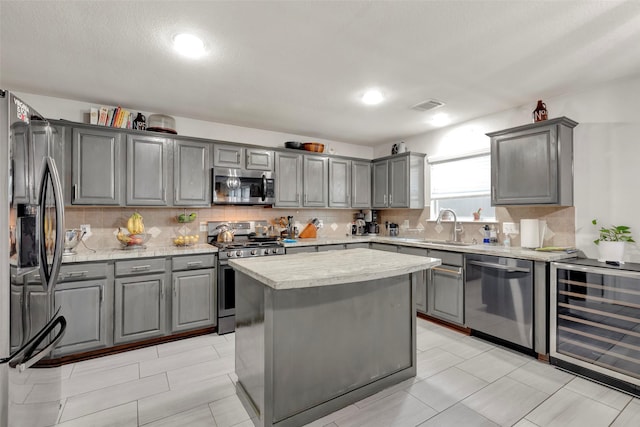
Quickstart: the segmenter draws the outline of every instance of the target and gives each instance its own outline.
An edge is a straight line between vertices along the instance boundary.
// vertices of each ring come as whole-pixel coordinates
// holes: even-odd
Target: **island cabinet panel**
[[[215,269],[199,269],[201,270],[173,272],[172,320],[171,331],[176,332],[203,327],[213,326],[215,323]]]
[[[329,207],[351,207],[351,161],[342,159],[330,158],[329,161]]]
[[[351,207],[356,208],[371,208],[371,163],[363,161],[354,161],[351,162]]]
[[[121,142],[122,134],[118,132],[92,129],[74,128],[72,132],[72,163],[71,172],[72,180],[71,203],[75,205],[120,205],[122,201],[121,196],[121,178],[124,174],[121,151]]]
[[[147,136],[127,135],[127,158],[126,163],[127,167],[126,204],[134,206],[166,206],[168,202],[167,189],[169,185],[169,176],[171,172],[171,164],[169,158],[169,145],[172,141],[164,138]]]
[[[174,163],[173,172],[174,185],[173,206],[209,206],[211,203],[210,180],[210,167],[209,163],[210,155],[210,144],[197,142],[176,140],[174,144]]]
[[[275,206],[280,207],[297,207],[301,206],[302,185],[302,156],[299,154],[276,152],[275,157],[275,171],[277,178],[276,183]]]
[[[491,159],[492,205],[496,206],[507,205],[535,205],[535,204],[568,206],[573,204],[573,129],[577,123],[565,117],[504,130],[487,134],[491,139]]]
[[[304,207],[327,207],[328,189],[328,159],[323,157],[305,155],[303,159],[303,195],[304,193],[303,204]]]
[[[427,312],[427,285],[429,273],[430,270],[424,270],[413,274],[412,278],[416,283],[416,307],[417,311],[426,314]],[[398,246],[398,253],[400,253],[428,257],[428,249],[424,248],[417,248],[402,246]]]

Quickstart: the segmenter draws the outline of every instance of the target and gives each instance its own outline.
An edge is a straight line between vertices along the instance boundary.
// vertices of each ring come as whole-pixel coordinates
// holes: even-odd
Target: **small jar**
[[[548,116],[548,113],[547,109],[546,104],[541,101],[543,100],[538,100],[537,103],[536,109],[532,112],[534,122],[538,122],[542,121],[547,120]]]

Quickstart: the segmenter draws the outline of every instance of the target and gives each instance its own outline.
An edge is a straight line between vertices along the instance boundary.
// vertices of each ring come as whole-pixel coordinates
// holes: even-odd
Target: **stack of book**
[[[92,107],[90,113],[90,124],[119,128],[132,129],[133,122],[135,117],[132,112],[119,106],[111,108],[109,107],[102,106],[100,107]]]

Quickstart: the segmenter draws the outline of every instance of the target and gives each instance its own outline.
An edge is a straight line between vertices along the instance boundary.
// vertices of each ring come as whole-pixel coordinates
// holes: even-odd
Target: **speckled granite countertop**
[[[292,254],[274,257],[261,257],[229,260],[229,265],[268,286],[277,290],[314,287],[358,282],[386,278],[414,272],[440,265],[440,259],[411,255],[390,253],[371,249],[358,248],[350,250]]]
[[[453,252],[482,254],[547,262],[576,258],[578,253],[554,252],[544,252],[518,247],[510,247],[487,245],[482,244],[461,246],[442,243],[426,242],[420,239],[396,237],[389,237],[377,236],[373,237],[361,236],[353,236],[355,237],[333,238],[303,239],[299,239],[294,243],[285,243],[284,247],[294,247],[335,244],[344,244],[366,242],[373,242],[391,244],[403,246],[418,247],[451,251]]]

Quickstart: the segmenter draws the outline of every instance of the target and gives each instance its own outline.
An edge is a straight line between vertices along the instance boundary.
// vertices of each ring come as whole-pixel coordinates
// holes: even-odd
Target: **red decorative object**
[[[548,112],[547,109],[546,104],[541,101],[543,100],[539,100],[538,99],[536,108],[533,112],[533,121],[536,122],[547,120],[548,116]]]

